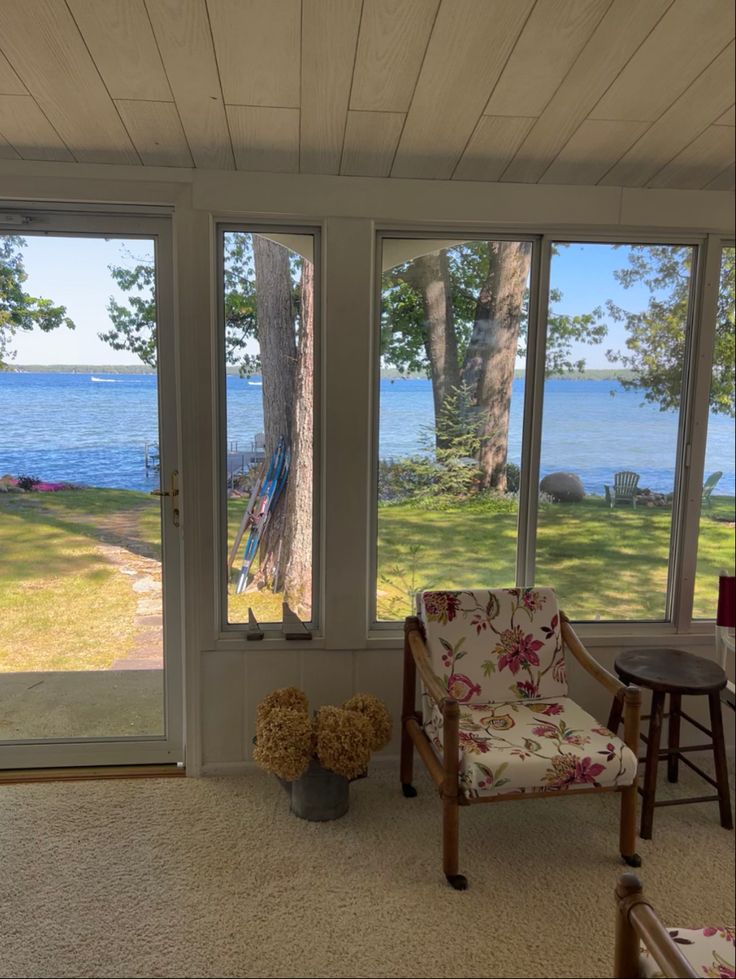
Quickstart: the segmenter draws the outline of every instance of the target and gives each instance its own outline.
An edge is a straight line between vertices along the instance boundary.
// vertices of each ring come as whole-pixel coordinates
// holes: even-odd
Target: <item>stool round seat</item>
[[[636,684],[655,691],[688,695],[702,695],[721,690],[727,683],[726,673],[718,663],[679,649],[650,647],[645,649],[632,649],[619,654],[615,660],[615,670],[624,682]]]

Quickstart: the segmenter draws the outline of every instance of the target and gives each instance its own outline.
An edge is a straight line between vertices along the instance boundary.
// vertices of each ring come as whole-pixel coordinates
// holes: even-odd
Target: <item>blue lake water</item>
[[[157,442],[157,388],[155,375],[2,372],[0,376],[0,474],[31,474],[47,481],[66,481],[100,486],[147,490],[156,481],[144,471],[144,444]],[[577,472],[589,493],[601,494],[616,470],[629,469],[641,473],[640,485],[664,493],[673,489],[678,420],[675,412],[663,412],[643,402],[642,392],[624,390],[617,382],[594,380],[553,380],[546,382],[541,467],[542,474],[557,470]],[[422,436],[433,424],[431,386],[428,380],[380,381],[380,457],[397,458],[422,451]],[[247,449],[255,435],[263,430],[262,389],[257,381],[228,376],[228,442]],[[734,420],[720,416],[710,416],[705,473],[724,471],[715,493],[734,495]],[[514,381],[510,424],[509,459],[519,463],[524,381]]]

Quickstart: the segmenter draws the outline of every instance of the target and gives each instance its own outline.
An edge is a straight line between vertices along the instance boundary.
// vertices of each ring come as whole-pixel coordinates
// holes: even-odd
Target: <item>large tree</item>
[[[688,316],[691,307],[692,261],[694,251],[690,246],[648,245],[628,247],[628,264],[613,274],[625,289],[643,285],[649,294],[646,309],[632,312],[611,301],[606,304],[610,316],[626,328],[625,350],[607,350],[609,360],[628,369],[633,376],[620,378],[625,387],[642,389],[644,399],[658,405],[663,410],[678,410],[681,402],[683,375],[686,358]],[[717,306],[712,378],[710,392],[710,407],[713,412],[734,416],[735,349],[736,249],[730,247],[723,250]]]
[[[14,235],[0,235],[0,370],[7,366],[7,361],[15,355],[12,346],[13,339],[19,331],[30,331],[37,328],[47,333],[63,325],[74,330],[74,323],[68,316],[65,306],[56,305],[49,299],[35,297],[24,291],[23,286],[28,277],[23,261],[22,249],[27,244],[24,238]]]
[[[523,358],[526,330],[531,243],[521,241],[499,240],[468,242],[415,258],[383,274],[382,362],[403,372],[425,372],[432,379],[437,447],[442,449],[446,439],[441,422],[449,394],[461,388],[473,408],[472,423],[479,438],[480,486],[503,491],[506,486],[506,469],[512,385],[517,358]],[[600,308],[579,317],[550,313],[547,363],[550,373],[582,368],[581,362],[572,360],[572,344],[576,341],[600,343],[607,328],[600,321]],[[559,294],[552,293],[552,301],[559,301]]]
[[[273,511],[269,528],[262,542],[255,583],[283,593],[294,609],[307,618],[311,615],[313,384],[314,362],[313,264],[271,239],[258,235],[230,233],[225,235],[224,282],[225,362],[245,375],[260,372],[262,383],[266,459],[270,458],[282,436],[286,439],[291,455],[290,471],[283,497]],[[110,328],[99,336],[117,349],[130,350],[149,366],[156,366],[155,270],[150,263],[137,261],[131,266],[113,266],[110,273],[126,295],[126,306],[111,298],[108,304]]]

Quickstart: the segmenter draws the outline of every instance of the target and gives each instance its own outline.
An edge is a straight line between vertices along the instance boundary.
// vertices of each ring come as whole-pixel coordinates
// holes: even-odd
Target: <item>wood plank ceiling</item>
[[[734,188],[734,0],[0,0],[0,158],[436,179],[679,188]]]

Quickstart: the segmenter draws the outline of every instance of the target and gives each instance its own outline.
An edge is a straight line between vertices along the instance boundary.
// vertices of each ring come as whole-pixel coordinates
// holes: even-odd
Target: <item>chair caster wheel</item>
[[[413,798],[417,796],[417,791],[414,786],[409,783],[402,783],[402,790],[404,797],[409,798]]]
[[[639,867],[642,865],[642,861],[640,855],[636,853],[628,856],[622,854],[622,859],[628,866],[633,867]]]
[[[468,885],[467,878],[463,875],[458,874],[454,875],[446,875],[446,878],[449,884],[456,890],[463,891],[467,889]]]

